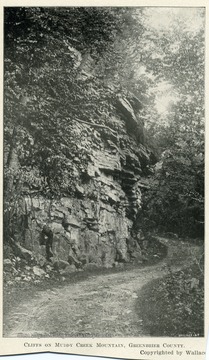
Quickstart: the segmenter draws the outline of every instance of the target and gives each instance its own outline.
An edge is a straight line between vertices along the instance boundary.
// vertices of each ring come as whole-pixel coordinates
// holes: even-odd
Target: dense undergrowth
[[[140,295],[137,305],[137,311],[140,315],[143,321],[144,328],[149,332],[151,336],[166,336],[173,337],[178,336],[187,337],[191,336],[198,337],[204,336],[204,282],[203,257],[196,263],[187,268],[177,272],[173,272],[169,266],[167,269],[168,273],[165,277],[153,281],[144,287]]]

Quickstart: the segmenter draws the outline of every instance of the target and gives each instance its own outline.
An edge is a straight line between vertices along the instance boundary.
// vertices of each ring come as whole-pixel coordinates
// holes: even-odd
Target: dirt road
[[[87,279],[77,283],[60,286],[56,288],[46,290],[39,293],[34,293],[34,296],[24,301],[4,317],[4,337],[131,337],[137,337],[150,336],[145,332],[144,334],[142,321],[140,318],[140,313],[136,313],[135,309],[137,300],[140,295],[140,289],[151,280],[161,277],[167,273],[165,264],[169,263],[174,271],[176,271],[192,261],[193,254],[199,250],[193,246],[191,251],[191,245],[183,244],[179,247],[179,241],[171,243],[169,239],[169,245],[168,256],[158,264],[142,268],[137,268],[130,270],[117,273],[95,276],[91,276]],[[167,242],[165,238],[163,242]]]

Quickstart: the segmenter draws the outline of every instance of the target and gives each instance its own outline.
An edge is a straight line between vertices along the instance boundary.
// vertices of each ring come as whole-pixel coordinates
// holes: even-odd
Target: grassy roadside
[[[152,336],[168,336],[175,337],[180,336],[185,337],[189,336],[200,337],[204,336],[204,274],[200,267],[196,264],[192,264],[192,265],[177,272],[172,272],[169,266],[167,269],[167,275],[160,279],[154,280],[142,288],[139,295],[136,306],[136,311],[137,313],[143,321],[144,329]]]

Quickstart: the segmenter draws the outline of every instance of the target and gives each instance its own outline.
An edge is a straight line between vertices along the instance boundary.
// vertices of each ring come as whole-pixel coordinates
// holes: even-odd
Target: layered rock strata
[[[140,131],[143,132],[143,127],[137,119],[136,111],[127,99],[118,99],[114,117],[110,118],[107,126],[79,121],[72,121],[72,138],[76,139],[69,144],[66,162],[70,179],[69,184],[65,184],[69,191],[65,191],[58,199],[48,199],[42,195],[28,192],[24,199],[21,212],[23,217],[27,219],[27,225],[23,236],[18,239],[24,247],[32,251],[37,258],[45,258],[45,245],[40,243],[40,235],[44,224],[48,224],[53,233],[52,256],[52,262],[64,261],[78,269],[91,267],[92,265],[110,267],[122,262],[126,262],[131,259],[134,251],[140,256],[140,246],[139,241],[132,239],[131,232],[136,216],[141,206],[141,185],[140,181],[146,173],[150,160],[150,151],[139,140]]]

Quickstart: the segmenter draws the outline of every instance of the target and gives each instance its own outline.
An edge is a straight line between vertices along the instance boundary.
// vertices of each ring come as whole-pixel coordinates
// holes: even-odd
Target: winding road
[[[144,332],[142,320],[140,318],[140,312],[136,310],[136,304],[137,300],[140,295],[140,289],[150,281],[161,277],[167,274],[166,264],[170,265],[173,271],[177,271],[191,262],[194,256],[198,251],[198,247],[183,243],[180,244],[178,240],[173,241],[160,238],[160,241],[168,245],[168,253],[167,257],[155,265],[142,268],[136,268],[129,270],[116,273],[102,275],[92,276],[80,282],[61,286],[57,288],[49,289],[34,294],[32,298],[26,300],[4,316],[4,337],[104,337],[139,337],[150,336],[150,334]]]

